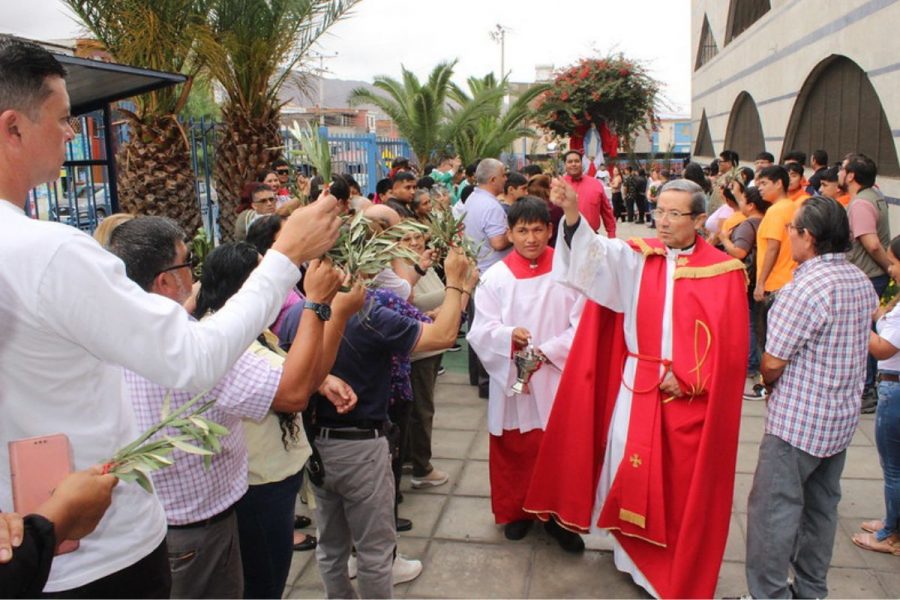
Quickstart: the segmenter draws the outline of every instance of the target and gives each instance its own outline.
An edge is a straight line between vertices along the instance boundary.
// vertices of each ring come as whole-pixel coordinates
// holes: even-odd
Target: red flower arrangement
[[[562,136],[579,135],[588,125],[604,123],[622,139],[631,139],[640,131],[650,132],[657,125],[656,106],[660,98],[660,83],[651,77],[642,63],[628,59],[620,53],[597,59],[584,59],[558,72],[551,88],[540,97],[536,110],[536,122],[543,128]]]

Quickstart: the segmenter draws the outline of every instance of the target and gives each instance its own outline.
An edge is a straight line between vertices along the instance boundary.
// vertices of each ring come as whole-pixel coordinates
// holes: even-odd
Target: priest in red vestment
[[[554,182],[552,200],[564,209],[564,241],[557,244],[553,274],[585,293],[591,301],[585,308],[548,423],[524,507],[544,519],[552,517],[576,532],[608,530],[613,536],[615,565],[655,597],[711,597],[714,593],[729,528],[744,376],[748,356],[746,275],[742,263],[711,247],[695,232],[705,219],[705,198],[699,185],[678,179],[662,187],[656,211],[658,239],[612,240],[593,233],[579,214],[576,193],[563,181]]]

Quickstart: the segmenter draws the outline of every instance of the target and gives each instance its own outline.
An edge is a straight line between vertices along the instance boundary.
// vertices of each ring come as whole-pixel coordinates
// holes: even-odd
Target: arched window
[[[705,109],[704,108],[702,115],[700,124],[695,142],[694,155],[699,156],[713,157],[716,155],[714,149]]]
[[[832,55],[821,62],[814,68],[801,88],[790,118],[782,153],[792,150],[805,151],[809,156],[815,149],[824,148],[833,160],[839,160],[848,153],[861,152],[871,157],[877,163],[879,175],[900,176],[900,167],[892,133],[880,100],[866,73],[853,61],[844,56]]]
[[[704,16],[694,70],[697,70],[718,54],[718,47],[711,31],[707,16]]]
[[[771,9],[769,0],[731,0],[729,8],[725,40],[725,45],[729,44],[733,39],[737,37]]]
[[[752,160],[759,153],[765,151],[765,144],[763,131],[758,111],[755,103],[750,94],[745,91],[739,94],[733,106],[727,125],[724,148],[735,151],[745,160]]]

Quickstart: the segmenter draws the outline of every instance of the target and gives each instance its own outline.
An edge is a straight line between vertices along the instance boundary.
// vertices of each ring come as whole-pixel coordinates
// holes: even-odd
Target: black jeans
[[[80,587],[57,592],[44,592],[41,597],[48,598],[170,598],[171,579],[167,545],[164,540],[155,550],[142,559],[128,567]]]

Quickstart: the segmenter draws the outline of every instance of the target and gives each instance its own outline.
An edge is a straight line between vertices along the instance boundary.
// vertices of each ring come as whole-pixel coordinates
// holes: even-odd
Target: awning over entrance
[[[181,83],[186,80],[186,76],[179,74],[159,71],[81,58],[60,54],[54,54],[58,61],[64,65],[68,72],[66,82],[71,104],[72,115],[77,115],[100,109],[113,102],[169,86]]]

